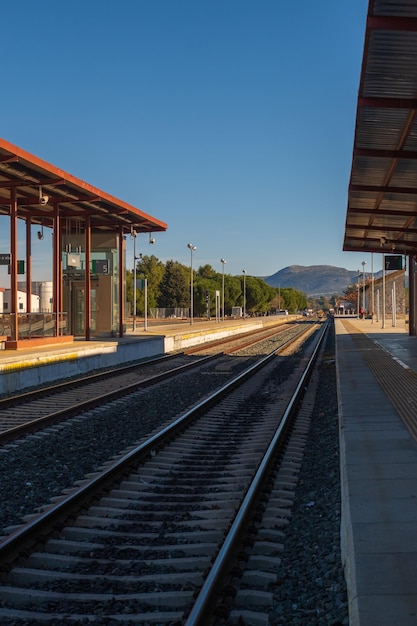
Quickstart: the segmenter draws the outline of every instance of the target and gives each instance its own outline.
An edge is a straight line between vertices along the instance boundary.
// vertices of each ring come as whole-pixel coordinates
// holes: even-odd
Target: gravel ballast
[[[238,374],[248,363],[242,357],[236,368],[226,367],[221,368],[209,364],[198,371],[191,371],[160,384],[155,388],[141,390],[107,406],[98,408],[40,432],[0,448],[0,536],[7,534],[10,527],[21,523],[24,516],[29,515],[49,504],[52,498],[58,497],[76,482],[84,479],[85,475],[98,471],[102,465],[138,443],[225,383],[230,377]],[[265,347],[259,344],[244,351],[250,357],[265,353]],[[284,379],[288,373],[289,363],[284,358],[280,369]],[[271,340],[267,340],[268,352],[272,350]]]
[[[340,541],[341,508],[340,491],[339,437],[334,331],[332,327],[327,337],[321,365],[317,394],[307,443],[298,482],[290,523],[286,532],[280,577],[275,592],[275,606],[270,622],[272,626],[347,626],[349,622],[348,615],[347,592],[341,558]]]
[[[336,345],[332,327],[327,337],[321,365],[318,388],[309,435],[298,483],[290,524],[286,530],[281,571],[274,589],[275,604],[270,617],[270,626],[345,626],[349,625],[346,590],[340,552],[340,494],[338,417],[334,345]],[[75,419],[70,429],[64,426],[55,427],[55,435],[41,435],[28,437],[0,455],[0,496],[2,504],[0,511],[0,528],[20,522],[23,515],[30,513],[102,463],[156,428],[160,422],[161,404],[156,405],[153,392],[147,391],[136,394],[136,399],[123,400],[105,416],[97,411],[97,419]],[[199,376],[188,375],[186,386],[171,382],[158,388],[159,401],[174,413],[179,412],[201,396],[201,385],[207,385],[206,394],[214,383],[213,376]]]

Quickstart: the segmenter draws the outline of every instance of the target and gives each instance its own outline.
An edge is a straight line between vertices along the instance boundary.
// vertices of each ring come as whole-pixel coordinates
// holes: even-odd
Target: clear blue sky
[[[358,90],[368,0],[328,0],[288,2],[281,0],[23,0],[2,3],[2,97],[0,103],[0,137],[169,224],[166,233],[156,233],[156,244],[150,249],[146,235],[139,236],[136,251],[190,264],[189,241],[198,247],[193,258],[194,267],[208,263],[221,272],[220,258],[226,258],[225,273],[268,276],[289,265],[333,265],[356,271],[365,259],[370,270],[370,255],[342,252]],[[34,280],[50,280],[50,259],[41,256],[43,242],[34,241]],[[8,225],[2,222],[1,250],[8,247]]]

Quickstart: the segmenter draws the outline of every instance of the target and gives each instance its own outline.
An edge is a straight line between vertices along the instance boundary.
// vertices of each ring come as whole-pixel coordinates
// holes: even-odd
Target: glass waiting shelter
[[[109,335],[123,336],[125,324],[125,240],[127,234],[165,231],[167,227],[165,223],[59,169],[0,138],[0,216],[9,217],[10,229],[4,234],[2,244],[8,238],[8,249],[0,249],[0,265],[9,265],[10,297],[6,310],[0,311],[0,333],[6,349],[72,341],[75,336],[89,340],[93,337]],[[38,238],[44,238],[44,229],[51,229],[51,252],[52,284],[51,305],[47,311],[34,310],[32,271],[32,226],[36,226]],[[18,225],[23,222],[25,230],[25,248],[23,256],[18,247]],[[21,304],[22,272],[25,278],[24,311]]]

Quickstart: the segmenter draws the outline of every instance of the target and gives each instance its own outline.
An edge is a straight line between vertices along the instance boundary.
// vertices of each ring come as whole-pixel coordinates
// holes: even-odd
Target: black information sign
[[[385,256],[385,270],[399,270],[403,269],[402,260],[403,260],[402,255],[389,255]]]
[[[17,273],[20,274],[25,274],[25,261],[23,260],[18,260],[17,265]],[[8,274],[11,274],[11,268],[9,264],[8,269]]]
[[[0,265],[10,265],[11,259],[11,257],[10,253],[0,253]]]
[[[108,275],[109,273],[109,260],[93,260],[92,263],[92,269],[93,273]]]

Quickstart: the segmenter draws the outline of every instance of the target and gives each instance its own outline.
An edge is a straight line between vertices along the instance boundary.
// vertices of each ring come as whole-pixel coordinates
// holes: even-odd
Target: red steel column
[[[409,282],[409,335],[413,336],[417,334],[416,321],[416,314],[417,310],[416,301],[416,259],[415,255],[409,255],[408,260]]]
[[[125,241],[123,232],[123,228],[121,226],[120,230],[119,241],[119,336],[122,338],[124,335],[124,318],[125,310],[124,301],[125,297],[124,272],[124,259]]]
[[[91,337],[91,283],[90,270],[91,248],[91,233],[90,218],[87,214],[85,221],[85,337],[88,342]]]
[[[55,203],[54,208],[53,240],[53,270],[52,274],[53,280],[53,311],[55,315],[55,336],[60,336],[61,302],[60,294],[61,268],[61,241],[59,205]]]
[[[13,186],[10,191],[10,242],[11,248],[10,271],[11,279],[10,283],[11,299],[11,312],[13,321],[11,331],[11,341],[18,341],[18,299],[17,276],[18,236],[17,213],[17,207],[16,190]]]
[[[27,313],[31,313],[32,309],[31,305],[32,303],[31,299],[32,291],[32,266],[31,243],[31,219],[29,216],[26,220],[26,295],[27,302],[26,305],[26,309]]]

